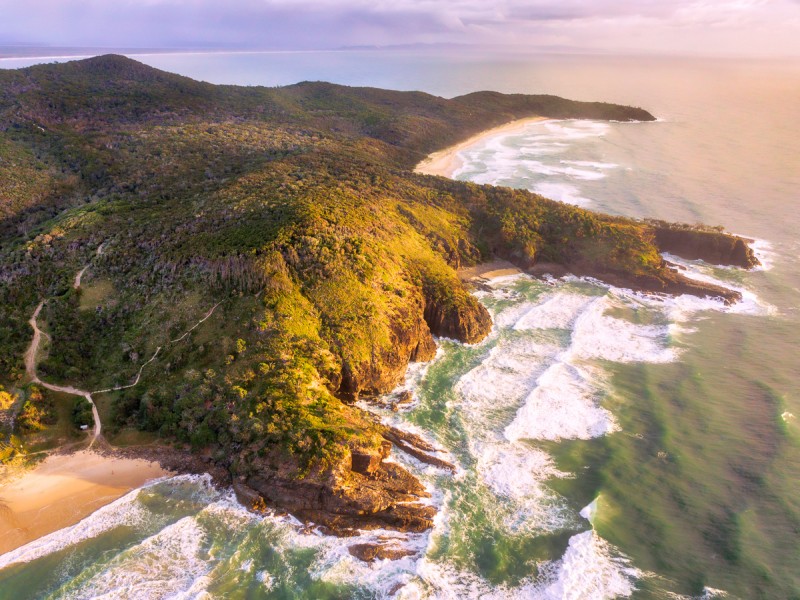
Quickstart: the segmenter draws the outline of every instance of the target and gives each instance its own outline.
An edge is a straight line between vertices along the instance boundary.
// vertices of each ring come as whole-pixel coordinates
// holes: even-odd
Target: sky
[[[800,56],[800,0],[151,0],[0,0],[0,45],[27,45],[69,47],[246,49],[275,50],[332,49],[356,45],[435,44],[467,44],[481,46],[512,46],[519,49],[556,48],[609,52],[626,51],[711,55]]]

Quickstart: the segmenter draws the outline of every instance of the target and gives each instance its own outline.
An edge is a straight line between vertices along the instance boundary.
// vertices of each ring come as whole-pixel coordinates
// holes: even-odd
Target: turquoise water
[[[412,368],[406,385],[417,399],[408,411],[381,417],[435,441],[459,468],[454,477],[398,454],[425,481],[441,511],[430,535],[389,534],[394,544],[418,550],[418,556],[365,566],[348,555],[350,542],[301,532],[289,518],[256,518],[239,508],[228,492],[212,489],[204,479],[180,477],[136,491],[77,525],[0,558],[0,598],[325,598],[378,597],[419,598],[649,598],[704,597],[773,598],[800,598],[800,463],[798,331],[800,292],[797,191],[800,187],[800,68],[785,64],[566,57],[496,57],[377,52],[145,58],[156,66],[217,82],[280,84],[302,79],[322,79],[452,95],[478,89],[549,93],[643,105],[661,119],[655,123],[545,122],[465,151],[458,178],[527,188],[562,200],[613,213],[715,224],[754,238],[765,268],[748,272],[683,261],[691,276],[719,281],[742,290],[746,300],[733,307],[694,298],[657,299],[578,279],[536,281],[523,277],[496,279],[480,297],[495,317],[495,329],[487,341],[472,348],[444,340],[433,364]]]

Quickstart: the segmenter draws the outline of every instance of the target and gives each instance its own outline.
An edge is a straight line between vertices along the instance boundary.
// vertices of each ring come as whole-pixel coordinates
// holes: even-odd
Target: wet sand
[[[106,456],[90,451],[82,451],[71,454],[50,456],[34,468],[14,475],[8,474],[5,481],[0,482],[0,555],[45,535],[76,523],[96,510],[149,481],[170,474],[156,463],[145,460]]]

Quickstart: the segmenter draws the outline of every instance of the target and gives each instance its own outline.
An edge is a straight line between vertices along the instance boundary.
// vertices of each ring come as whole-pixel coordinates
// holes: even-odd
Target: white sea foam
[[[759,316],[777,315],[778,311],[776,307],[763,300],[753,291],[743,286],[720,279],[712,274],[712,268],[701,261],[691,261],[666,253],[662,253],[666,260],[683,267],[681,274],[695,281],[721,286],[739,292],[742,296],[742,300],[729,305],[725,305],[719,301],[693,302],[701,310],[719,310],[735,314],[747,314]],[[679,297],[684,309],[692,300],[683,297]],[[671,303],[677,306],[675,302]]]
[[[613,169],[619,167],[619,165],[615,163],[611,163],[588,161],[562,160],[562,164],[567,164],[604,170]]]
[[[190,598],[200,591],[195,583],[211,569],[211,563],[200,555],[206,535],[194,517],[185,517],[118,555],[103,566],[101,571],[95,574],[74,589],[69,584],[61,597],[68,598],[93,598],[99,600],[147,598],[157,599],[166,598]],[[191,594],[193,585],[195,594]]]
[[[266,571],[259,571],[256,576],[257,580],[261,583],[264,589],[268,591],[274,588],[276,581],[274,577],[270,573]]]
[[[593,524],[597,513],[599,497],[594,499],[591,503],[582,509],[579,514],[582,517],[588,521]]]
[[[589,304],[576,320],[572,335],[572,344],[568,352],[574,356],[585,359],[599,359],[616,362],[647,362],[660,363],[673,361],[676,357],[675,352],[667,346],[668,326],[638,325],[606,314],[610,309],[619,307],[611,296],[607,295],[598,298]]]
[[[563,477],[569,475],[556,469],[551,456],[544,451],[513,444],[493,444],[477,443],[474,447],[479,465],[479,469],[485,482],[499,495],[517,499],[534,497],[543,498],[547,492],[540,482],[552,477]]]
[[[527,189],[555,200],[581,206],[588,206],[592,201],[583,196],[574,182],[598,180],[607,176],[608,171],[617,167],[614,163],[589,160],[558,160],[553,157],[565,152],[577,143],[604,136],[610,129],[609,123],[575,120],[550,120],[530,124],[521,131],[502,134],[486,139],[458,153],[463,164],[453,176],[480,184],[505,185]]]
[[[540,565],[541,576],[535,580],[529,580],[517,587],[492,585],[473,573],[460,570],[451,565],[426,558],[419,562],[417,573],[419,577],[400,590],[396,598],[403,600],[421,599],[454,600],[470,599],[495,600],[605,600],[610,598],[629,597],[634,593],[636,580],[642,576],[642,572],[630,566],[629,560],[620,554],[592,531],[587,531],[571,537],[563,557],[558,561]]]
[[[761,264],[753,270],[762,271],[768,271],[772,269],[774,265],[776,254],[771,243],[766,240],[754,238],[749,238],[749,236],[741,236],[754,240],[749,245],[757,258]]]
[[[453,387],[459,399],[452,407],[461,417],[467,434],[470,453],[477,462],[476,472],[489,489],[504,502],[510,501],[515,508],[505,508],[507,527],[516,531],[523,527],[527,529],[554,530],[565,527],[571,520],[564,513],[564,504],[547,486],[548,479],[570,475],[557,470],[548,453],[521,442],[527,440],[585,439],[608,434],[619,429],[613,415],[601,405],[608,388],[602,362],[667,362],[675,359],[676,351],[669,346],[668,325],[637,324],[614,315],[613,310],[654,310],[636,297],[591,291],[583,293],[569,281],[554,281],[552,290],[537,294],[535,287],[526,295],[520,281],[534,282],[526,275],[502,281],[490,280],[493,291],[482,294],[511,304],[494,312],[496,333],[487,343],[489,349],[480,363],[461,377]]]
[[[573,184],[556,182],[539,182],[528,188],[533,192],[550,199],[581,207],[586,207],[592,204],[592,200],[581,195],[579,188]]]
[[[570,537],[568,549],[554,570],[554,581],[540,588],[542,593],[540,597],[544,600],[603,600],[608,598],[629,597],[634,593],[634,580],[641,576],[640,570],[632,568],[626,558],[614,554],[611,545],[597,535],[594,531],[590,530]]]
[[[538,329],[567,329],[572,327],[577,317],[593,299],[589,296],[572,293],[566,293],[556,292],[540,298],[540,303],[533,305],[527,303],[520,306],[523,313],[513,324],[513,329],[517,330]]]
[[[517,413],[513,421],[505,429],[504,433],[506,438],[511,441],[526,439],[558,440],[563,438],[572,439],[587,439],[604,435],[619,428],[610,412],[598,405],[599,389],[592,385],[591,378],[586,376],[584,371],[568,363],[556,361],[536,380],[536,386]]]
[[[558,346],[523,337],[500,339],[479,365],[467,373],[456,383],[455,390],[462,398],[461,409],[481,419],[487,418],[489,413],[505,406],[513,406],[528,394],[535,384],[537,378],[546,368],[548,361],[561,350]]]
[[[559,140],[575,140],[602,136],[606,134],[610,128],[609,124],[603,122],[578,120],[562,121],[554,121],[542,121],[543,128],[553,137]]]

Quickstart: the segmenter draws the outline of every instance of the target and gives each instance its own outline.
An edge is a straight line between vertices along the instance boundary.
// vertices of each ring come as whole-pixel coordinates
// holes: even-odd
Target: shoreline
[[[112,449],[83,449],[72,452],[52,454],[35,466],[0,472],[0,555],[4,554],[47,535],[75,524],[126,494],[156,479],[184,474],[209,474],[216,485],[227,486],[233,483],[227,470],[214,464],[209,458],[183,449],[158,445],[145,445]]]
[[[447,177],[452,179],[455,172],[464,165],[458,154],[465,149],[485,139],[499,135],[517,133],[532,123],[550,120],[548,117],[536,116],[514,120],[499,126],[477,133],[466,140],[429,155],[414,167],[414,173]]]
[[[496,259],[491,261],[482,263],[469,267],[462,268],[458,270],[459,279],[465,282],[481,282],[499,277],[522,274],[525,272],[512,263],[508,261],[500,259]]]
[[[69,454],[52,454],[32,468],[8,472],[0,485],[0,554],[4,554],[46,535],[77,523],[97,510],[150,481],[175,474],[152,459],[128,457],[114,454],[103,454],[85,449]]]

